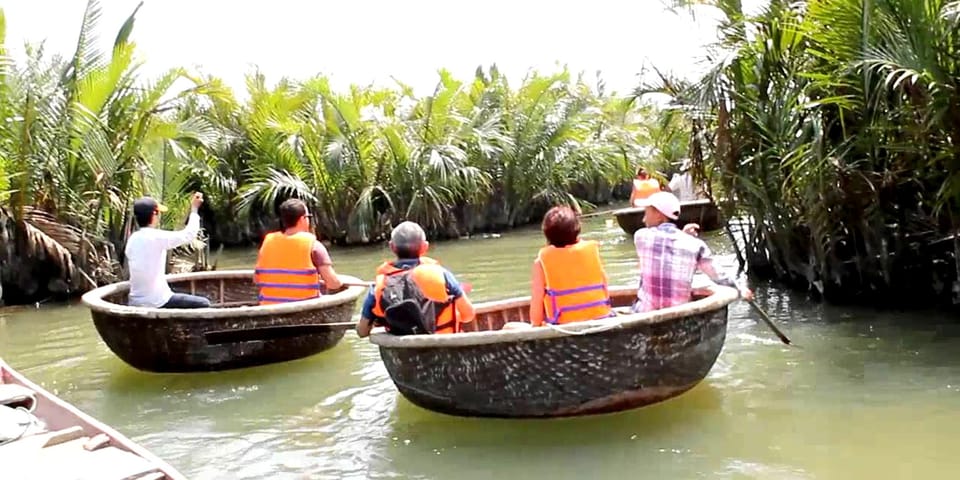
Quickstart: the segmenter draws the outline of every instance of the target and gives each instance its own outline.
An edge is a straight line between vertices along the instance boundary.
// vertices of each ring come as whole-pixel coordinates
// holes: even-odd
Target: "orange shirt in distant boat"
[[[633,206],[637,200],[644,199],[661,190],[661,184],[655,179],[650,177],[644,168],[638,169],[636,178],[632,181],[632,191],[630,199],[630,204]]]
[[[584,241],[579,238],[580,224],[576,214],[570,207],[558,206],[548,211],[543,220],[543,230],[549,244],[540,250],[533,266],[530,312],[530,323],[537,327],[544,323],[562,324],[608,317],[613,315],[609,298],[606,275],[599,254],[598,244],[593,241]]]

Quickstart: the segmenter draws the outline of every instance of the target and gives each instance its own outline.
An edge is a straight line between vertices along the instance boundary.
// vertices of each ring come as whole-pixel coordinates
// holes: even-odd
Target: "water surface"
[[[412,405],[398,394],[381,363],[376,348],[351,333],[335,349],[298,361],[226,372],[194,374],[155,374],[136,371],[115,357],[100,340],[82,304],[0,309],[0,355],[9,363],[56,394],[136,440],[193,479],[408,478],[438,479],[533,478],[760,478],[767,479],[954,478],[960,466],[960,408],[960,325],[955,317],[933,311],[915,312],[827,306],[811,302],[803,295],[760,284],[756,289],[759,302],[799,347],[784,347],[759,321],[744,302],[730,305],[728,340],[712,372],[697,388],[669,402],[622,413],[562,420],[499,420],[462,418],[433,413]],[[527,294],[530,265],[543,239],[537,229],[524,229],[493,237],[437,243],[430,252],[474,288],[473,299],[484,300]],[[636,259],[627,236],[605,219],[591,219],[584,229],[586,237],[598,240],[612,284],[634,282]],[[367,279],[389,252],[382,247],[330,250],[339,272]],[[220,266],[250,268],[256,255],[251,251],[228,252]],[[722,237],[709,238],[724,268],[735,270],[735,260]]]

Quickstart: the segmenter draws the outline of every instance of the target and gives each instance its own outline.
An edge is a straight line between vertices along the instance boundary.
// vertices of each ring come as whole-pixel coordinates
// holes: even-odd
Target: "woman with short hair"
[[[532,270],[532,295],[530,307],[530,321],[535,327],[546,323],[556,325],[613,316],[607,288],[607,279],[599,253],[599,243],[579,239],[581,228],[577,213],[567,206],[558,206],[550,209],[543,218],[542,229],[548,245],[540,249]]]

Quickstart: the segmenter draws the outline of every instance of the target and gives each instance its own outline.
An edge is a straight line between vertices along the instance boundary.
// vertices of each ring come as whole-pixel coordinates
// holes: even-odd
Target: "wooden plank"
[[[0,464],[16,459],[18,455],[20,455],[80,438],[84,436],[82,427],[77,426],[73,426],[68,428],[52,432],[31,435],[7,444],[0,446]]]
[[[100,433],[86,441],[83,447],[86,450],[90,451],[98,449],[109,444],[110,443],[110,439],[106,434]]]
[[[83,430],[80,426],[73,426],[68,428],[54,432],[43,445],[44,448],[60,444],[69,441],[85,437]]]
[[[163,480],[167,478],[163,472],[155,472],[147,474],[129,480]]]
[[[43,448],[37,451],[38,459],[56,459],[61,456],[66,455],[75,455],[85,453],[84,444],[91,439],[88,437],[82,437]]]
[[[75,448],[69,448],[65,445],[57,449],[44,449],[33,464],[35,468],[33,472],[34,478],[58,478],[110,480],[130,480],[159,471],[158,466],[132,453],[113,447],[107,447],[90,452],[83,449],[81,444],[70,444]]]

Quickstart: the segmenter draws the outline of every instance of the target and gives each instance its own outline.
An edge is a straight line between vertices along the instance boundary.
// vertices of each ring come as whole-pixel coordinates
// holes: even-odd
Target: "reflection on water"
[[[225,372],[193,374],[151,374],[132,369],[115,357],[98,338],[86,309],[79,305],[0,310],[0,355],[18,369],[72,403],[131,436],[194,479],[315,478],[735,478],[816,479],[827,478],[944,478],[960,466],[952,452],[958,448],[960,385],[960,322],[941,313],[884,311],[870,308],[841,308],[811,303],[803,294],[759,286],[757,300],[798,346],[785,347],[761,324],[745,302],[730,305],[728,343],[706,381],[675,400],[619,414],[556,420],[511,420],[460,418],[425,411],[402,398],[388,378],[376,348],[350,334],[335,349],[298,361]],[[430,253],[475,287],[472,296],[479,300],[526,294],[532,259],[543,242],[538,229],[525,229],[494,237],[435,244]],[[614,224],[597,217],[584,227],[584,236],[601,242],[603,256],[612,284],[635,282],[636,259],[630,241]],[[382,247],[331,250],[338,271],[368,279],[390,251]],[[709,238],[723,268],[736,270],[735,257],[720,236]],[[250,268],[255,251],[229,252],[220,265]]]

